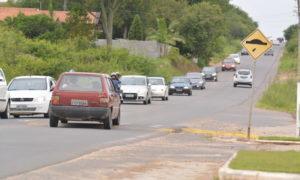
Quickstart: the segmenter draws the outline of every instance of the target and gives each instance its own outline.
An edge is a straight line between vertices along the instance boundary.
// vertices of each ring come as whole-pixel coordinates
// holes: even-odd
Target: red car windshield
[[[64,75],[62,78],[62,79],[59,86],[59,90],[70,91],[91,92],[102,92],[102,84],[101,79],[99,76],[81,75]]]

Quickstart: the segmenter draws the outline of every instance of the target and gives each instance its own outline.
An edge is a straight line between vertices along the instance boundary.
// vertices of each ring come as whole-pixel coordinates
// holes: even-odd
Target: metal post
[[[253,108],[255,92],[255,88],[254,84],[255,80],[256,64],[256,60],[254,60],[253,67],[253,71],[252,75],[253,77],[252,86],[252,90],[250,98],[250,104],[249,117],[248,122],[247,137],[249,141],[251,137],[251,132],[252,120]]]
[[[300,0],[297,0],[297,4],[298,8],[297,7],[298,12],[297,10],[298,18],[298,58],[297,75],[297,80],[299,83],[300,77],[300,55],[299,57],[300,51]],[[300,117],[299,113],[300,109],[299,105],[300,101],[300,86],[298,82],[297,87],[297,110],[296,108],[297,116],[297,120],[296,135],[299,136],[300,136]]]

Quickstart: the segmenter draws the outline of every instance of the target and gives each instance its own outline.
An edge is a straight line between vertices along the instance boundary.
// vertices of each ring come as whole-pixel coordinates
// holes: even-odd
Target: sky
[[[274,38],[283,37],[283,31],[289,26],[298,22],[297,13],[296,15],[297,5],[296,0],[231,0],[231,3],[239,7],[248,13],[251,18],[259,24],[259,28],[266,36]]]

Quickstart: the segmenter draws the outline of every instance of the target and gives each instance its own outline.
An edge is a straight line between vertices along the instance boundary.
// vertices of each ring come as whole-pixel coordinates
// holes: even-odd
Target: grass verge
[[[289,80],[283,81],[274,82],[263,95],[259,102],[257,103],[257,107],[265,109],[274,110],[292,113],[295,113],[296,109],[296,80],[292,79],[287,79]]]
[[[265,140],[278,141],[289,141],[300,142],[300,138],[298,137],[292,137],[276,136],[261,136],[257,139],[261,140]]]
[[[283,151],[285,152],[279,151],[239,151],[235,159],[230,163],[229,167],[233,169],[240,170],[250,170],[261,171],[271,172],[294,173],[300,173],[300,152],[292,151]]]

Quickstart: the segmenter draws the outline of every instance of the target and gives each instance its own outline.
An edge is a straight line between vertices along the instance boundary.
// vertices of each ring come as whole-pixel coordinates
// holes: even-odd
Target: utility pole
[[[296,78],[297,76],[297,110],[296,108],[297,116],[297,126],[296,135],[299,136],[300,136],[300,111],[299,113],[300,107],[300,80],[299,82],[300,78],[300,55],[299,57],[300,51],[300,0],[297,0],[297,7],[298,23],[298,53],[297,74]]]

